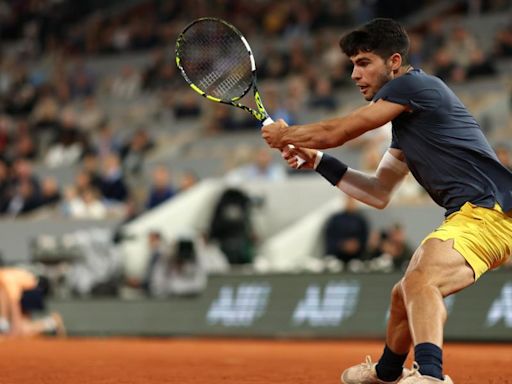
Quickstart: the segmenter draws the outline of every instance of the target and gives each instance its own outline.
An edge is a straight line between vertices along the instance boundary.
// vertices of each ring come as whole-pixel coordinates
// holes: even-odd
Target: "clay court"
[[[360,362],[367,353],[377,358],[381,350],[381,341],[298,341],[191,339],[40,339],[20,341],[3,340],[0,350],[1,384],[34,384],[38,383],[83,384],[161,384],[165,383],[188,384],[267,384],[271,383],[288,384],[316,384],[339,383],[339,373],[344,367]],[[503,384],[512,383],[512,344],[468,344],[448,343],[445,350],[446,372],[459,384]]]

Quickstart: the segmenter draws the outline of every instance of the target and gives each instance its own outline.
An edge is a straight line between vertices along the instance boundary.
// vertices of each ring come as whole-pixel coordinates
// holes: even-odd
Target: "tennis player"
[[[390,19],[376,19],[341,37],[340,47],[353,63],[352,78],[369,104],[345,116],[306,125],[287,127],[283,120],[262,128],[262,136],[272,148],[284,148],[283,155],[292,167],[297,166],[296,155],[306,160],[304,168],[313,168],[333,185],[362,202],[381,209],[387,205],[393,192],[409,171],[426,190],[435,202],[446,209],[446,217],[442,224],[424,239],[416,251],[404,276],[394,287],[391,294],[391,311],[383,354],[375,365],[368,357],[365,363],[349,368],[342,373],[341,381],[346,384],[395,383],[405,384],[452,383],[451,379],[443,374],[443,330],[447,315],[443,298],[471,285],[484,273],[503,264],[512,252],[512,173],[502,166],[484,136],[478,124],[455,94],[441,80],[408,65],[408,35],[400,24]],[[339,160],[317,150],[339,146],[390,121],[392,122],[392,140],[374,175],[368,175],[350,168]],[[414,347],[414,362],[412,371],[402,369],[412,343]],[[287,148],[288,143],[299,148]]]
[[[48,291],[48,286],[45,279],[41,278],[38,279],[34,274],[25,269],[11,267],[13,268],[0,268],[0,320],[1,332],[11,337],[31,337],[44,334],[54,334],[58,336],[65,336],[65,328],[61,317],[58,313],[54,312],[38,318],[32,318],[32,315],[37,312],[45,312],[45,306],[44,299]]]

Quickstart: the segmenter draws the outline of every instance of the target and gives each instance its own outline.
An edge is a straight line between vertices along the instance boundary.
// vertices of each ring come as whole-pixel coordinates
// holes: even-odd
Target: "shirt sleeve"
[[[423,111],[434,110],[439,107],[442,98],[441,94],[432,81],[425,81],[425,79],[419,79],[412,74],[407,73],[388,82],[378,91],[374,98],[374,101],[381,99],[402,105],[407,105],[414,111]]]

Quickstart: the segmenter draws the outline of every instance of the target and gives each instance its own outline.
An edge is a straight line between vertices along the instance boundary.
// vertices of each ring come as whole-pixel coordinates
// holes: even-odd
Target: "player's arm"
[[[378,101],[357,109],[345,116],[330,119],[310,124],[287,127],[283,121],[278,121],[262,128],[262,135],[268,145],[274,148],[284,148],[287,144],[292,144],[298,147],[321,149],[337,147],[357,137],[370,130],[378,128],[391,121],[402,113],[408,110],[408,106],[395,103],[379,99]]]
[[[291,167],[296,167],[296,155],[306,160],[302,168],[310,168],[314,169],[330,182],[345,193],[366,204],[379,209],[386,207],[390,200],[393,193],[403,180],[409,171],[407,166],[403,159],[403,153],[399,149],[389,148],[383,157],[376,171],[375,176],[350,168],[335,158],[316,150],[300,148],[286,148],[283,153],[283,156],[288,162]]]

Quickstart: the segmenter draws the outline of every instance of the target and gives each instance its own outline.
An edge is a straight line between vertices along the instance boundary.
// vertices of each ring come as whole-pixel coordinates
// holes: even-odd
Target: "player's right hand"
[[[290,167],[294,169],[300,168],[301,169],[313,169],[316,157],[318,150],[303,148],[287,146],[282,150],[282,156],[287,162]],[[298,157],[306,161],[298,168]]]

